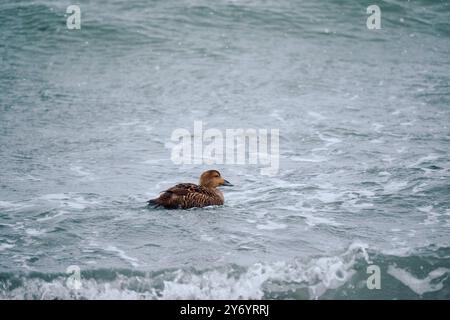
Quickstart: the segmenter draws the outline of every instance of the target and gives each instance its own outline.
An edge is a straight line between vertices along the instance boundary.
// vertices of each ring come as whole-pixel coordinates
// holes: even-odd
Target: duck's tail
[[[158,199],[150,199],[152,200],[148,200],[147,202],[149,206],[154,206],[152,207],[156,208],[160,206],[162,205],[158,202]]]

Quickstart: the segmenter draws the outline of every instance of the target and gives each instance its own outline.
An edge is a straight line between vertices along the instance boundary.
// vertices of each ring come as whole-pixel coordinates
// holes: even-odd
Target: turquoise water
[[[449,157],[450,3],[446,1],[376,1],[382,12],[382,30],[368,30],[366,25],[368,1],[108,1],[104,5],[93,1],[78,1],[82,14],[81,30],[67,30],[65,19],[66,4],[58,1],[18,1],[0,5],[0,299],[52,299],[57,298],[124,299],[261,299],[450,299],[450,161]],[[203,121],[206,128],[231,128],[280,129],[280,169],[275,176],[262,176],[258,165],[175,165],[171,160],[171,134],[177,127],[192,130],[194,121]],[[145,202],[176,182],[196,182],[201,171],[217,168],[235,187],[224,189],[224,207],[166,211],[146,208]],[[380,267],[380,289],[367,289],[368,265]],[[75,265],[81,270],[81,287],[75,288],[68,283],[67,267]]]

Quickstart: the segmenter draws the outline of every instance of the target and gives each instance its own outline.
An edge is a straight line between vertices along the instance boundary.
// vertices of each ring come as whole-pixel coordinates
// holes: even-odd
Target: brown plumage
[[[168,209],[175,209],[177,208],[186,209],[194,207],[202,207],[214,205],[223,205],[224,201],[223,193],[216,187],[223,186],[232,186],[229,182],[221,177],[220,173],[216,170],[210,170],[204,172],[200,177],[199,185],[188,183],[181,183],[174,186],[161,193],[159,197],[148,201],[149,204],[157,207],[162,206]]]

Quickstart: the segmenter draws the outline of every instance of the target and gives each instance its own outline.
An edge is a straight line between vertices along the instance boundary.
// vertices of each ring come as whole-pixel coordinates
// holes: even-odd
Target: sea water
[[[306,1],[198,0],[168,1],[76,1],[81,11],[81,29],[69,30],[66,25],[68,3],[46,0],[1,2],[0,9],[0,299],[437,299],[450,298],[450,165],[449,154],[450,6],[448,1]],[[191,131],[195,120],[222,131],[232,128],[279,129],[279,170],[273,175],[263,175],[258,164],[176,164],[171,161],[171,133],[180,127]],[[147,208],[146,201],[177,182],[196,182],[202,171],[215,168],[235,187],[224,188],[225,206],[171,211]],[[366,7],[376,3],[381,9],[381,29],[368,30]]]

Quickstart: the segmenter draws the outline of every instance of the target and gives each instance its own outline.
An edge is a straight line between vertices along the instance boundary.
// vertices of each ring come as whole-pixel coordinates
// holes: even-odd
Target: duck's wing
[[[220,198],[218,198],[216,194],[207,189],[197,185],[193,184],[188,184],[185,183],[174,186],[165,192],[170,192],[175,195],[178,201],[180,207],[185,209],[195,207],[202,207],[212,205],[219,205],[223,204]]]
[[[180,183],[164,191],[164,193],[168,192],[179,196],[184,196],[193,193],[201,193],[203,192],[203,188],[195,184],[189,183]]]

